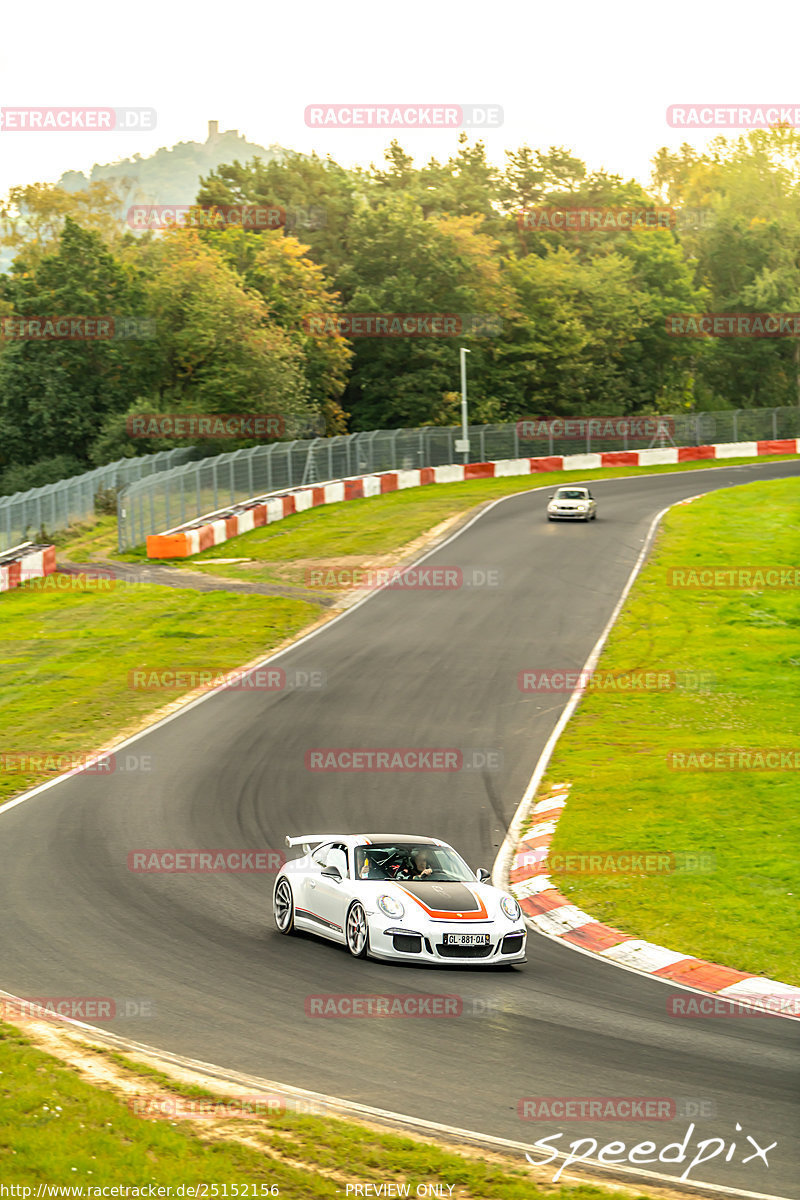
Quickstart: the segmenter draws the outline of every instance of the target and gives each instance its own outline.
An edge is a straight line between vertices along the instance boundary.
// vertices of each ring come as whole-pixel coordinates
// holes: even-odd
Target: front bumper
[[[548,509],[547,514],[550,519],[581,520],[588,520],[591,515],[591,510],[564,509],[560,510],[552,510]]]
[[[485,929],[465,930],[444,926],[424,931],[382,924],[370,926],[370,954],[376,958],[440,965],[493,966],[525,962],[527,931],[523,926],[509,924],[505,929]],[[444,935],[464,932],[489,933],[489,946],[444,946]]]

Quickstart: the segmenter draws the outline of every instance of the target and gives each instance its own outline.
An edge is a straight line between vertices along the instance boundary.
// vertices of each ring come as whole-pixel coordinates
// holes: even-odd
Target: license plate
[[[452,933],[444,935],[444,945],[451,945],[468,946],[485,945],[489,943],[489,933]]]

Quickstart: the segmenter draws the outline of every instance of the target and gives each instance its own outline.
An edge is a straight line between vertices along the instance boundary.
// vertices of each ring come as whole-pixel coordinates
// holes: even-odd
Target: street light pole
[[[466,365],[465,356],[471,351],[461,346],[460,351],[461,393],[461,415],[462,431],[461,442],[459,447],[463,452],[463,461],[465,465],[469,462],[469,447],[467,417],[467,392]]]

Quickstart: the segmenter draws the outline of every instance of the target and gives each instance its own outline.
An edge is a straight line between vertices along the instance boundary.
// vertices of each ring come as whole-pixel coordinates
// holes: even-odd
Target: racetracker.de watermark
[[[92,132],[121,131],[141,132],[156,129],[156,112],[155,108],[123,107],[2,107],[0,111],[0,129],[4,132]]]
[[[715,1102],[709,1098],[688,1097],[596,1096],[536,1096],[520,1098],[517,1105],[517,1116],[523,1120],[546,1121],[560,1120],[579,1121],[668,1121],[687,1118],[714,1117],[716,1110]]]
[[[669,105],[666,112],[667,124],[674,128],[715,129],[768,129],[778,125],[800,126],[800,104],[757,103],[747,104],[713,103],[684,103]]]
[[[673,437],[675,429],[675,418],[665,417],[593,417],[585,418],[524,419],[517,422],[516,429],[519,438],[529,440],[547,438],[573,439],[634,437],[638,438]]]
[[[210,691],[223,687],[235,690],[250,690],[275,692],[301,689],[316,690],[326,687],[327,677],[323,670],[313,669],[286,669],[278,667],[264,667],[246,671],[217,672],[187,668],[175,668],[159,670],[135,669],[128,672],[128,687],[133,690],[192,690],[201,689]]]
[[[736,313],[696,313],[668,314],[665,318],[665,328],[668,336],[690,338],[787,338],[800,336],[800,312],[740,312]]]
[[[156,322],[150,318],[104,315],[38,315],[22,317],[0,317],[0,340],[49,342],[58,341],[109,341],[151,339],[155,336]]]
[[[382,587],[388,590],[411,591],[433,591],[456,590],[485,587],[496,588],[501,586],[502,572],[496,568],[463,568],[451,566],[436,567],[396,568],[305,568],[304,578],[306,586],[314,588],[329,588],[335,590],[351,588],[373,588]]]
[[[722,747],[673,750],[666,755],[667,768],[676,771],[796,771],[800,770],[800,748],[775,748],[761,747],[753,748]]]
[[[110,997],[82,996],[39,996],[29,997],[0,998],[0,1020],[28,1019],[43,1020],[70,1020],[86,1022],[113,1020],[117,1018],[152,1017],[154,1013],[153,1001],[149,998],[130,998],[117,999]]]
[[[177,1096],[162,1097],[142,1095],[128,1098],[128,1107],[131,1115],[151,1120],[163,1119],[167,1120],[204,1118],[217,1120],[225,1118],[232,1119],[251,1119],[257,1116],[275,1117],[285,1115],[287,1105],[284,1099],[273,1095],[255,1094],[230,1096],[224,1098],[208,1099]],[[266,1196],[273,1194],[268,1190],[260,1194]],[[215,1195],[210,1189],[208,1195]]]
[[[374,313],[325,312],[305,315],[302,322],[303,331],[314,336],[339,336],[347,338],[465,337],[487,337],[500,335],[503,327],[502,318],[494,314],[414,313]]]
[[[129,227],[135,230],[160,230],[177,227],[224,229],[234,227],[256,230],[274,229],[285,227],[287,220],[286,209],[277,205],[198,205],[189,203],[167,205],[141,204],[129,206],[125,219]]]
[[[362,104],[323,103],[306,105],[304,116],[306,125],[311,128],[376,129],[410,128],[418,129],[499,128],[503,123],[503,107],[496,104],[450,104],[390,103]]]
[[[275,204],[209,205],[205,206],[189,203],[133,205],[128,208],[126,218],[128,226],[135,231],[162,230],[177,227],[223,229],[240,227],[249,230],[266,230],[282,228],[288,231],[295,229],[318,230],[327,226],[327,209],[316,205],[291,205],[287,207]]]
[[[763,993],[755,992],[749,993],[739,993],[735,999],[725,999],[720,996],[703,996],[691,994],[683,994],[667,997],[667,1013],[673,1018],[698,1018],[767,1017],[777,1015],[800,1016],[800,994]]]
[[[535,875],[639,875],[660,874],[705,875],[713,874],[718,867],[715,853],[643,851],[573,851],[560,854],[551,854],[545,845],[521,851],[514,857],[513,870],[533,868]]]
[[[325,1019],[398,1018],[423,1019],[474,1017],[492,1015],[496,1009],[496,1003],[489,999],[465,997],[454,994],[424,994],[402,993],[370,994],[336,994],[324,993],[305,996],[304,1008],[306,1016]]]
[[[216,438],[250,439],[255,438],[276,439],[283,436],[285,428],[284,418],[275,414],[255,414],[144,413],[127,416],[126,421],[126,433],[133,438]]]
[[[580,875],[647,875],[672,874],[676,872],[676,854],[669,852],[614,851],[610,852],[572,852],[560,854],[549,854],[545,851],[530,850],[518,854],[515,860],[515,867],[536,866],[539,874]],[[543,853],[545,857],[539,857],[539,853]]]
[[[264,874],[277,873],[285,865],[286,859],[282,851],[267,849],[205,849],[143,848],[130,851],[127,856],[127,868],[132,873],[180,874],[231,873],[235,874],[248,873]]]
[[[476,748],[467,749],[422,747],[406,748],[372,748],[328,747],[307,749],[304,759],[306,769],[312,772],[390,772],[409,773],[473,771],[498,771],[504,765],[502,752],[494,749]]]
[[[636,228],[650,228],[673,229],[678,223],[677,211],[670,207],[536,207],[523,209],[516,215],[519,231],[594,232],[628,232]]]
[[[111,753],[92,756],[84,755],[54,754],[45,750],[35,750],[23,752],[0,753],[0,774],[33,774],[46,773],[63,774],[71,771],[104,776],[116,773],[151,772],[153,768],[153,756],[149,754],[125,753]]]
[[[679,681],[681,672],[642,668],[626,670],[591,669],[587,670],[536,668],[522,669],[517,676],[517,688],[524,693],[566,694],[580,687],[587,691],[629,693],[664,692],[677,690],[681,685]]]
[[[526,693],[557,694],[570,694],[579,687],[587,691],[607,692],[619,694],[675,691],[688,692],[706,692],[715,688],[716,678],[713,673],[680,669],[669,671],[657,669],[632,669],[627,671],[605,670],[586,670],[529,668],[519,672],[517,681],[519,690]]]
[[[38,575],[34,576],[29,572],[21,571],[20,583],[30,590],[46,592],[108,592],[124,586],[132,586],[135,581],[115,577],[109,569],[93,568],[89,571],[57,571],[45,576]]]
[[[667,571],[667,586],[716,590],[740,589],[745,590],[786,590],[800,587],[800,567],[782,566],[687,567],[671,567]]]

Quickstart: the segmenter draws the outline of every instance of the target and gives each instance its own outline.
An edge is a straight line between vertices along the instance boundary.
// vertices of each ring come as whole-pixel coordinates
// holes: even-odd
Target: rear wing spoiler
[[[332,837],[329,833],[325,835],[305,835],[294,837],[286,836],[285,841],[287,846],[290,847],[301,845],[307,853],[312,845],[316,845],[328,840]]]

